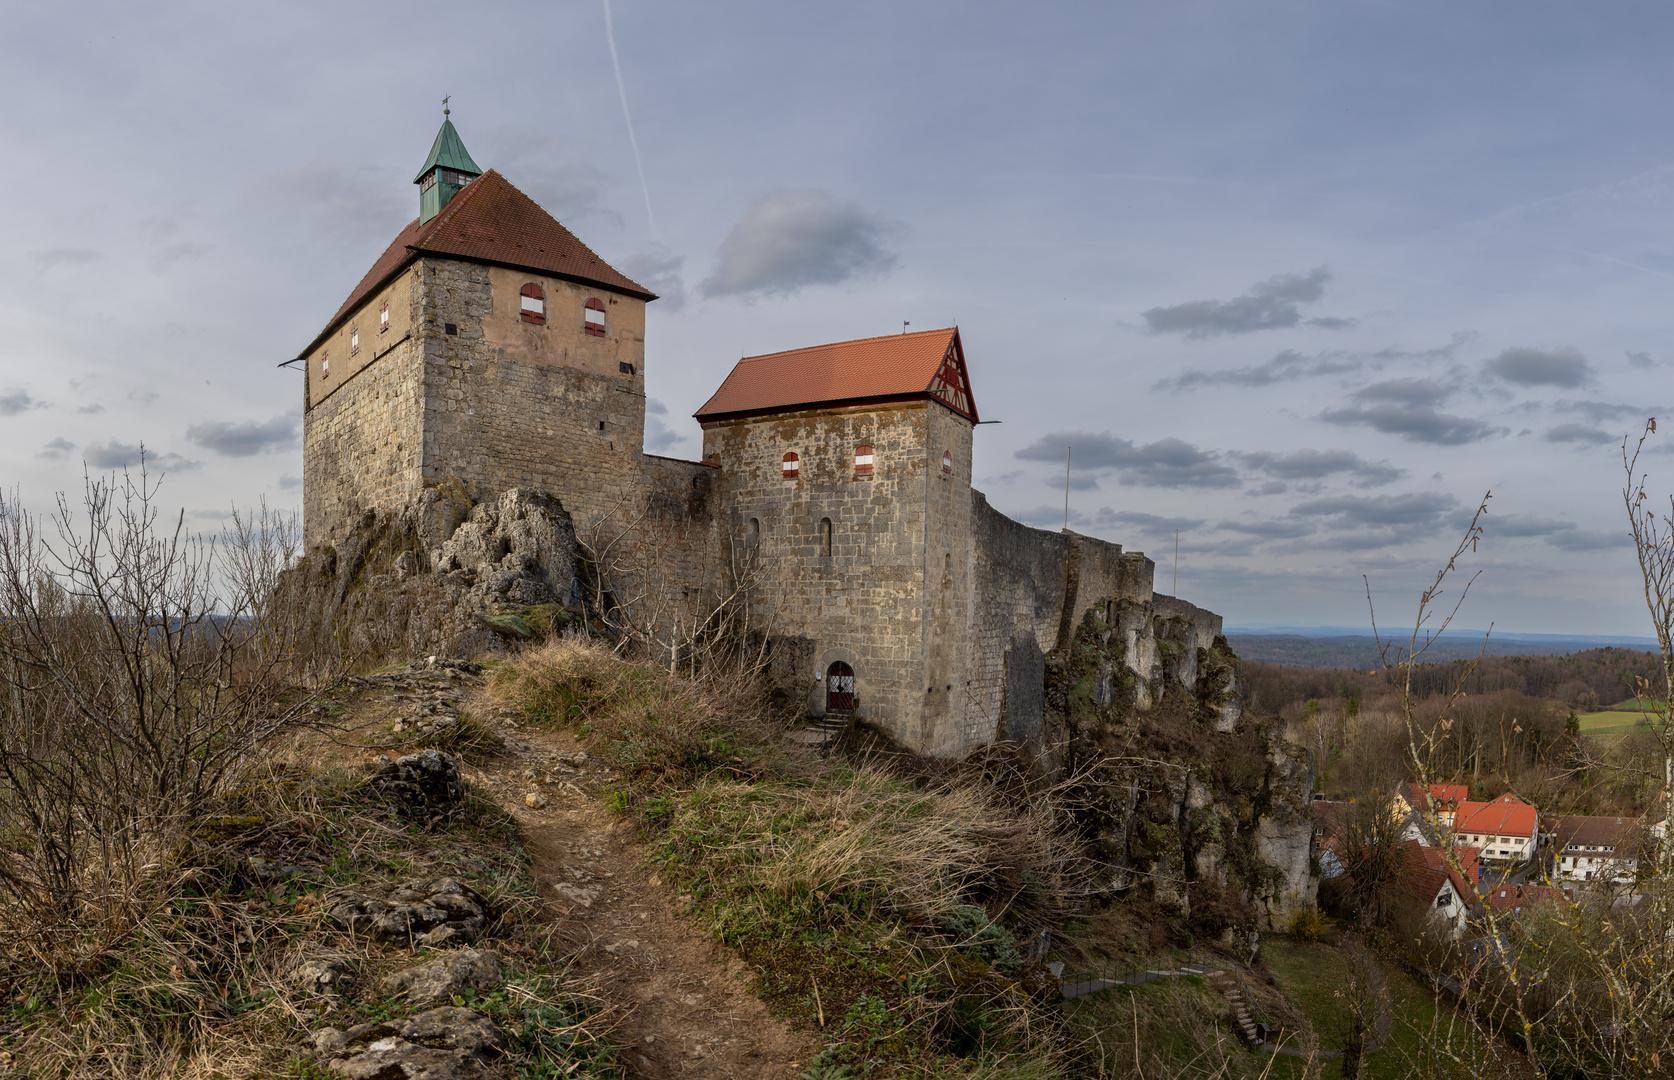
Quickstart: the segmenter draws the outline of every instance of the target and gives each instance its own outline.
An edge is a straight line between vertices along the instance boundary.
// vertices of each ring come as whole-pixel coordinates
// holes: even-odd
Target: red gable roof
[[[695,415],[701,421],[878,401],[933,398],[974,423],[978,420],[957,328],[947,328],[822,345],[740,359],[711,399]]]
[[[1559,907],[1565,903],[1564,893],[1556,887],[1535,885],[1506,885],[1488,890],[1487,901],[1496,914],[1516,914],[1525,909],[1540,905]]]
[[[1455,814],[1453,828],[1454,832],[1503,836],[1534,837],[1536,829],[1536,811],[1534,807],[1521,801],[1507,802],[1503,798],[1492,802],[1461,802]]]
[[[1398,891],[1411,900],[1424,904],[1432,903],[1445,884],[1451,883],[1461,903],[1468,904],[1474,895],[1465,877],[1449,866],[1445,855],[1441,850],[1422,845],[1415,841],[1407,841],[1399,845],[1401,864],[1396,883]],[[1456,850],[1456,855],[1465,867],[1475,866],[1475,849],[1465,848]]]
[[[303,355],[313,350],[359,304],[418,257],[428,253],[505,266],[597,286],[648,301],[657,296],[615,270],[525,194],[492,169],[465,186],[436,217],[421,225],[417,218],[406,227],[375,262]]]

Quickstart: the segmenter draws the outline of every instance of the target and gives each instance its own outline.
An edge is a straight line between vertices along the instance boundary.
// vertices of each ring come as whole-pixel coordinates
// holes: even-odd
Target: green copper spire
[[[483,173],[470,156],[456,130],[448,117],[451,111],[447,106],[448,99],[444,98],[444,122],[435,139],[429,155],[413,182],[421,187],[421,224],[433,219],[460,189]]]

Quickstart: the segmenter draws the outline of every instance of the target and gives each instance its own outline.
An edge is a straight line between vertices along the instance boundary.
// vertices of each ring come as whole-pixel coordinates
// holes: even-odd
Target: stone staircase
[[[1241,981],[1229,973],[1222,971],[1212,973],[1210,981],[1232,1007],[1234,1020],[1240,1030],[1251,1045],[1259,1049],[1263,1044],[1254,1019]]]

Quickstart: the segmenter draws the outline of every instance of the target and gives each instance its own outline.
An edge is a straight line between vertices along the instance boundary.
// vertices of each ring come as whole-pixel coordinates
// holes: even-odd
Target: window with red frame
[[[944,450],[942,461],[942,470],[944,474],[952,474],[954,462],[950,451]]]
[[[869,445],[861,445],[855,449],[855,471],[857,475],[869,474],[873,473],[873,448]]]
[[[601,301],[595,298],[590,298],[585,302],[584,311],[584,329],[587,334],[595,336],[605,336],[606,330],[606,323],[605,306]]]
[[[329,352],[322,352],[320,359],[321,378],[330,378],[329,356]]]
[[[359,345],[358,326],[351,328],[350,341],[350,353],[351,357],[358,355]]]
[[[797,479],[799,475],[799,455],[794,452],[787,452],[782,458],[782,473],[784,479]]]
[[[545,309],[544,292],[537,284],[527,283],[520,289],[520,317],[523,322],[535,325],[545,325]]]
[[[387,331],[389,328],[389,304],[388,300],[384,300],[381,304],[380,311],[380,333]]]

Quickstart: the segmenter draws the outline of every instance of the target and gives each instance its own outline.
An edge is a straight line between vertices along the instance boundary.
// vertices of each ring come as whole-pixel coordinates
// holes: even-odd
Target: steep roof
[[[957,327],[841,342],[742,358],[695,416],[701,421],[879,401],[932,398],[975,423],[978,419]]]
[[[1532,908],[1538,905],[1560,907],[1566,902],[1563,892],[1556,887],[1535,885],[1506,885],[1490,889],[1487,895],[1487,902],[1496,914],[1517,914],[1526,908]]]
[[[599,287],[648,301],[657,296],[615,270],[525,194],[492,169],[463,187],[432,220],[421,225],[417,219],[408,224],[366,273],[321,332],[302,353],[304,357],[340,326],[342,320],[370,295],[423,254],[435,254],[514,268]]]
[[[1454,817],[1453,829],[1455,833],[1466,833],[1526,837],[1534,837],[1536,829],[1536,811],[1534,807],[1521,801],[1511,802],[1497,800],[1489,803],[1467,801],[1459,804]]]
[[[415,184],[434,167],[440,167],[481,176],[482,171],[470,156],[455,128],[447,118],[438,133],[426,161],[415,177]]]
[[[1409,806],[1415,810],[1426,812],[1433,810],[1452,810],[1469,798],[1469,790],[1467,786],[1454,784],[1432,784],[1425,787],[1409,782],[1401,784],[1402,795]]]
[[[1399,845],[1400,865],[1396,881],[1397,892],[1412,901],[1426,905],[1433,902],[1445,884],[1451,884],[1462,903],[1469,904],[1474,894],[1464,876],[1450,866],[1443,851],[1410,840]],[[1470,867],[1475,865],[1475,848],[1456,849],[1463,866]]]

